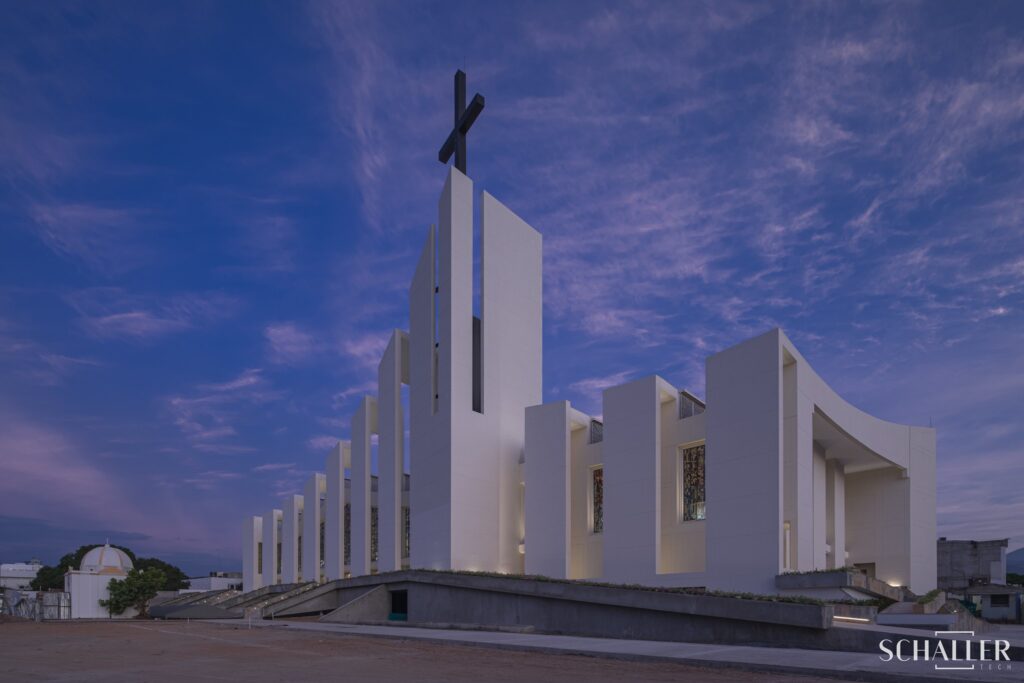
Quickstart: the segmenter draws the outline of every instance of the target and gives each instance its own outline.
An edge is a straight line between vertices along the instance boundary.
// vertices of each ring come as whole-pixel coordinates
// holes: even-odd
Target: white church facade
[[[848,404],[819,377],[783,332],[777,328],[706,359],[706,402],[654,375],[604,390],[601,420],[578,411],[565,401],[542,403],[542,236],[488,193],[480,193],[480,279],[474,284],[474,187],[468,176],[451,167],[441,195],[438,224],[429,229],[409,291],[409,331],[394,330],[379,365],[377,394],[364,397],[352,418],[351,440],[339,442],[327,458],[325,473],[311,476],[302,495],[288,496],[282,507],[245,520],[243,536],[243,580],[246,591],[270,584],[329,580],[408,568],[483,571],[611,582],[776,593],[776,575],[853,566],[890,584],[923,593],[936,587],[935,430],[884,422]]]

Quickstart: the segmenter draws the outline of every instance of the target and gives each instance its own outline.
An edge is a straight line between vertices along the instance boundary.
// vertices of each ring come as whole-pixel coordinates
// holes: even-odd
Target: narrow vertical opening
[[[432,229],[433,265],[432,272],[433,286],[432,309],[432,335],[433,341],[432,350],[431,384],[432,388],[432,413],[437,414],[439,405],[439,368],[441,313],[440,298],[440,255],[437,231]]]
[[[482,321],[478,316],[473,316],[472,333],[472,408],[474,412],[483,413],[482,378]]]
[[[483,357],[482,321],[483,317],[483,294],[484,286],[483,277],[485,265],[483,255],[484,251],[482,225],[483,201],[474,201],[472,214],[473,218],[473,227],[472,244],[473,248],[472,303],[473,309],[472,332],[472,411],[483,414]]]

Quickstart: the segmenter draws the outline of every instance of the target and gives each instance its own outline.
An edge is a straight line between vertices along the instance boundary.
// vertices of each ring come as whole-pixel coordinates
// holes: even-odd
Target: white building
[[[241,587],[242,581],[242,574],[239,572],[210,572],[208,576],[194,577],[188,579],[189,586],[188,590],[195,591],[228,590]]]
[[[334,579],[408,567],[538,574],[561,578],[774,593],[778,573],[854,566],[885,581],[924,593],[935,586],[935,431],[885,422],[853,408],[824,383],[781,330],[773,330],[707,359],[707,403],[654,375],[605,390],[601,423],[563,401],[542,404],[542,244],[538,233],[485,191],[480,197],[480,282],[473,279],[473,188],[471,180],[453,167],[441,195],[438,226],[430,228],[410,287],[410,331],[394,331],[380,364],[377,395],[365,396],[352,419],[351,442],[340,442],[328,458],[324,484],[317,474],[302,496],[288,497],[282,508],[245,521],[243,570],[247,590],[271,583]],[[405,423],[400,395],[407,385],[410,476],[403,471]],[[323,538],[309,544],[316,523],[304,524],[312,511],[322,519]]]
[[[108,609],[100,605],[99,601],[109,599],[108,585],[112,579],[124,579],[133,567],[133,562],[123,550],[107,545],[94,547],[85,554],[78,570],[69,570],[65,575],[65,592],[71,595],[71,619],[88,618],[128,618],[136,616],[137,612],[134,608],[129,608],[119,615],[111,615]]]
[[[0,590],[7,588],[19,590],[29,589],[31,583],[36,577],[43,565],[39,560],[35,559],[27,563],[8,563],[0,564]]]

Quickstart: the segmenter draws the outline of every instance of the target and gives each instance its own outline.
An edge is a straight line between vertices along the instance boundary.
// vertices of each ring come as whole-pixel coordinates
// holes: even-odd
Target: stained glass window
[[[591,495],[592,503],[592,529],[593,533],[603,533],[603,468],[599,467],[592,470],[592,491]]]
[[[409,506],[402,506],[403,522],[403,532],[402,557],[406,558],[410,557],[410,510]]]
[[[705,444],[682,449],[682,467],[683,471],[682,482],[683,520],[686,521],[706,519],[705,490]]]
[[[371,562],[376,562],[378,558],[378,508],[374,505],[371,509],[371,539],[370,558]]]
[[[344,561],[345,565],[351,565],[351,508],[350,504],[346,503],[344,509]]]
[[[322,517],[319,525],[319,551],[318,553],[320,566],[319,569],[322,570],[324,566],[325,549],[326,527],[325,519]]]

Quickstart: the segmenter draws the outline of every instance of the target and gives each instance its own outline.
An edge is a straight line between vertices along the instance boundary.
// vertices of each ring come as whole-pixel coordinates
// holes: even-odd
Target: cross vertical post
[[[484,98],[479,93],[475,94],[467,108],[466,101],[466,75],[462,70],[457,70],[454,79],[454,117],[452,130],[439,152],[438,158],[441,163],[447,163],[454,153],[455,159],[455,167],[465,175],[467,172],[467,154],[466,135],[484,107]]]

